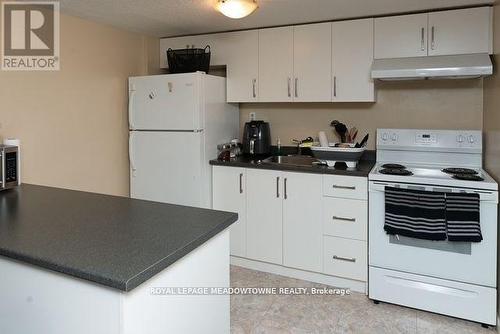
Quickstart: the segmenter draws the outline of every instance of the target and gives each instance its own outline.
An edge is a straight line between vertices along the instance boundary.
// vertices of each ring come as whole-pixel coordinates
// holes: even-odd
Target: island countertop
[[[23,262],[124,291],[130,291],[186,255],[211,238],[224,230],[237,220],[238,214],[134,199],[33,185],[24,184],[18,188],[0,192],[0,255]]]

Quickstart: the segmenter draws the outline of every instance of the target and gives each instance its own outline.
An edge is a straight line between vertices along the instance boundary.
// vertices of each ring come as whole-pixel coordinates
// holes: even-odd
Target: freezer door
[[[201,207],[207,207],[207,196],[204,184],[206,177],[202,168],[203,159],[202,152],[203,133],[187,132],[161,132],[131,131],[129,139],[130,159],[131,198],[183,205]]]
[[[201,95],[202,78],[203,74],[197,73],[191,73],[187,74],[161,75],[154,76],[134,77],[129,78],[129,121],[131,130],[194,130],[203,128],[202,93]]]

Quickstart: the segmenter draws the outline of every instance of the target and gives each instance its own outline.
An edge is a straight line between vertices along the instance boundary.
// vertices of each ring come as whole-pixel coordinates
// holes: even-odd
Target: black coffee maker
[[[262,121],[252,121],[246,123],[244,128],[243,143],[243,153],[249,155],[269,155],[271,152],[271,141],[270,128],[269,123]]]

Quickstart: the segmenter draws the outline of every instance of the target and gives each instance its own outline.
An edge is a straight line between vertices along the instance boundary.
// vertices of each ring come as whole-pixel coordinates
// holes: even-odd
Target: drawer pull
[[[354,186],[347,186],[335,185],[335,184],[331,186],[335,189],[338,189],[352,190],[356,190],[356,187]]]
[[[332,219],[334,220],[338,220],[351,222],[355,222],[356,220],[356,218],[347,218],[335,216],[333,216]]]
[[[333,258],[334,260],[338,260],[343,261],[355,263],[356,262],[356,258],[349,258],[341,257],[334,255]]]

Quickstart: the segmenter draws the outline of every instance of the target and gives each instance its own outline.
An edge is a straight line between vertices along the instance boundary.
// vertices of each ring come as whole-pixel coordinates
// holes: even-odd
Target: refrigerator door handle
[[[132,113],[133,113],[133,102],[136,90],[135,89],[135,85],[131,85],[129,92],[128,110],[129,118],[129,125],[130,129],[134,129]]]
[[[136,169],[133,157],[133,137],[134,133],[132,132],[130,132],[129,139],[129,159],[131,172],[131,176],[134,177],[136,176]]]

